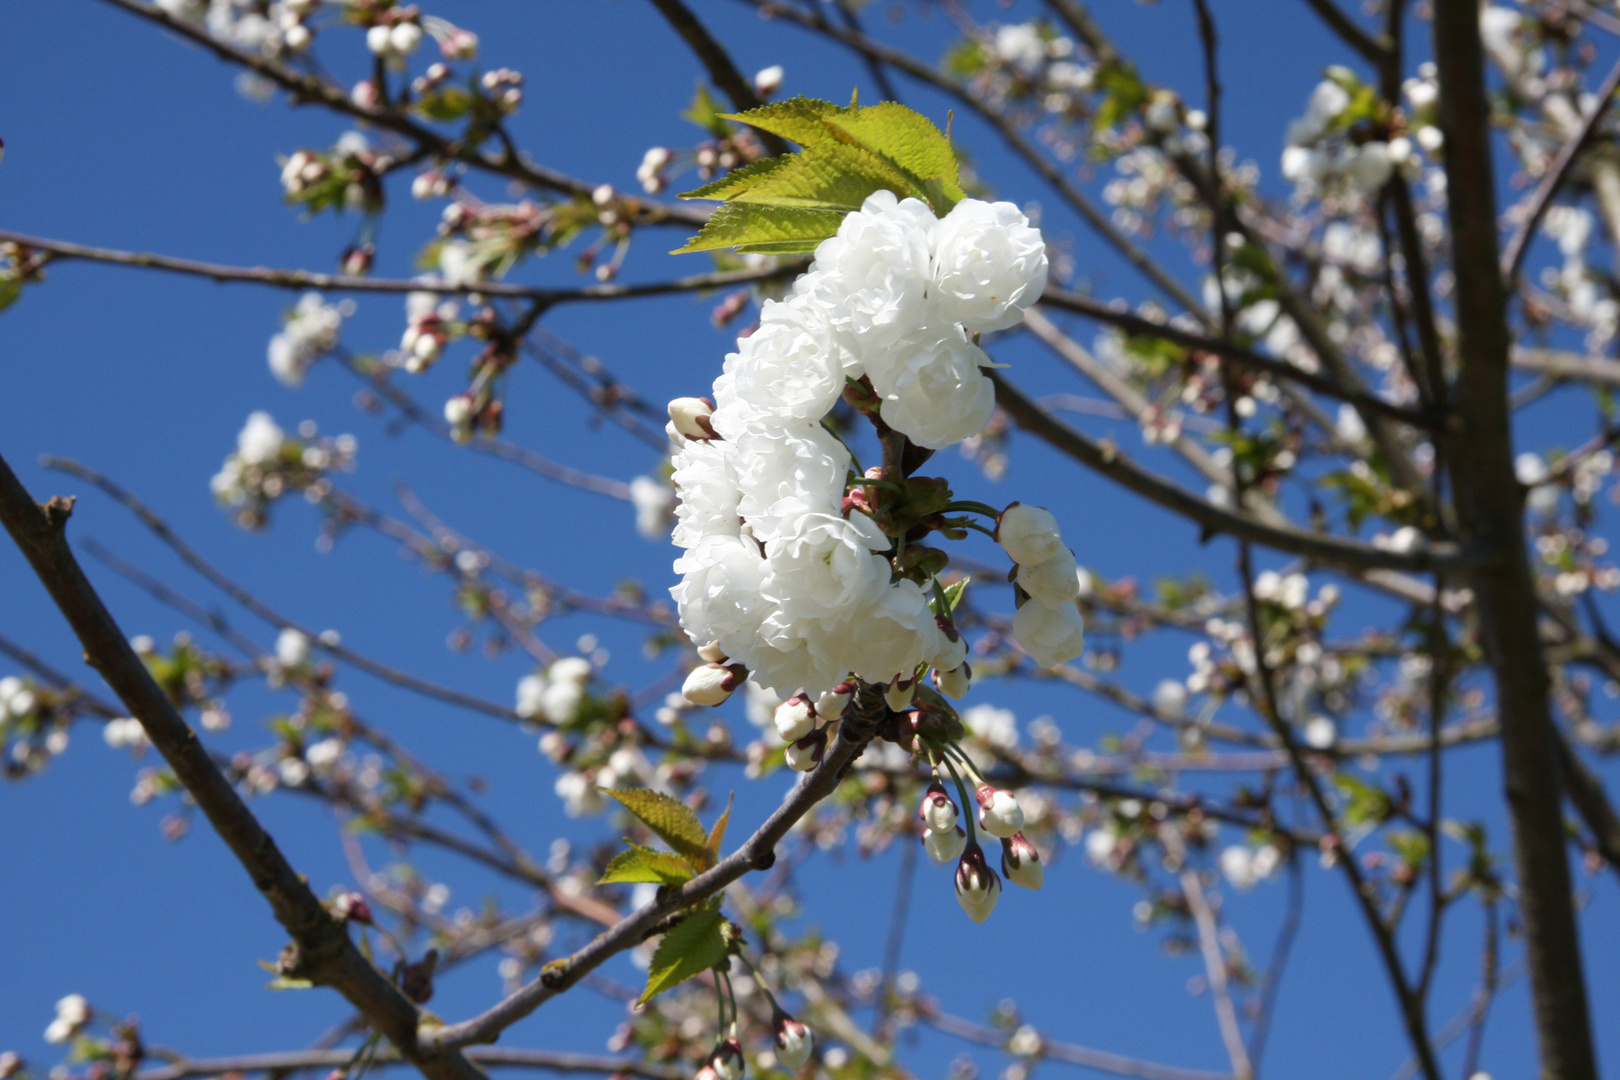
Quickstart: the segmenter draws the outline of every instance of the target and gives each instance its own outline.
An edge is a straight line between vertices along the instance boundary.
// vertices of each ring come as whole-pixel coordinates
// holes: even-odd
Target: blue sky
[[[440,516],[511,559],[598,594],[631,577],[661,591],[671,580],[671,549],[636,537],[627,505],[558,486],[357,411],[350,375],[322,364],[296,392],[273,381],[264,344],[297,294],[84,264],[59,264],[0,321],[0,450],[36,494],[82,494],[72,527],[211,604],[220,602],[106,499],[34,465],[41,452],[75,457],[135,489],[213,562],[302,623],[339,629],[350,646],[449,685],[503,701],[527,667],[518,655],[452,654],[444,639],[459,623],[447,589],[372,536],[356,533],[319,555],[311,509],[285,503],[265,533],[243,534],[213,504],[207,485],[249,411],[266,408],[288,429],[303,420],[359,438],[359,470],[344,484],[387,510],[402,479]],[[233,72],[199,50],[93,0],[37,0],[0,6],[0,36],[14,45],[0,71],[0,227],[73,241],[235,263],[332,269],[356,222],[327,216],[306,223],[281,202],[275,155],[330,144],[348,126],[320,111],[249,102],[232,89]],[[330,994],[270,994],[255,959],[272,959],[284,940],[238,867],[204,829],[173,845],[158,835],[163,808],[129,806],[135,766],[86,727],[44,776],[0,788],[0,1041],[45,1067],[56,1057],[39,1038],[57,997],[76,990],[112,1013],[139,1013],[149,1041],[196,1055],[296,1048],[341,1014]],[[1162,955],[1159,936],[1132,928],[1135,889],[1098,873],[1075,852],[1058,854],[1042,893],[1010,896],[986,927],[968,927],[940,870],[921,867],[903,961],[951,1011],[977,1019],[1007,996],[1052,1037],[1190,1067],[1225,1067],[1208,1001],[1187,991],[1197,960]],[[629,0],[446,0],[427,9],[483,34],[482,64],[523,69],[527,96],[514,133],[547,166],[628,189],[646,146],[691,144],[694,130],[678,117],[701,71],[647,4]],[[1267,1069],[1275,1076],[1389,1075],[1405,1057],[1387,990],[1339,877],[1309,871],[1305,924],[1278,1009]],[[995,486],[948,453],[941,465],[970,497],[1001,503],[1037,492],[1057,510],[1082,562],[1109,578],[1203,571],[1226,580],[1233,553],[1019,438],[1011,471]],[[341,677],[357,708],[450,772],[487,778],[490,804],[538,852],[556,835],[601,839],[605,824],[566,822],[551,791],[554,769],[516,729],[412,697],[351,671]],[[1226,139],[1272,174],[1284,127],[1328,62],[1348,62],[1297,2],[1246,0],[1225,4]],[[729,343],[707,320],[710,302],[681,296],[610,309],[560,308],[545,326],[608,365],[652,402],[704,391]],[[508,403],[511,438],[566,463],[626,479],[657,467],[655,454],[611,426],[592,426],[578,400],[533,363],[514,372]],[[765,26],[740,3],[694,3],[746,71],[783,63],[787,93],[878,99],[865,71],[792,28]],[[802,878],[809,921],[840,941],[849,971],[879,964],[897,861],[823,857]],[[1145,73],[1202,97],[1188,5],[1103,0],[1095,8]],[[58,617],[16,553],[0,550],[0,630],[72,671],[78,655]],[[319,891],[349,879],[329,816],[279,798],[257,804],[284,849]],[[617,1022],[616,1008],[581,991],[547,1007],[506,1036],[507,1045],[599,1050]],[[1123,713],[1043,687],[990,685],[973,692],[1028,719],[1050,713],[1077,744],[1129,726]],[[546,630],[556,648],[595,633],[613,654],[609,677],[642,687],[663,673],[625,627],[577,616]],[[378,274],[404,277],[437,212],[410,199],[400,176],[381,235]],[[1499,1077],[1533,1068],[1523,981],[1503,993],[1484,1059]],[[1478,921],[1463,914],[1446,940],[1435,1024],[1463,1006],[1474,982]],[[89,571],[126,630],[167,641],[185,622],[95,565]],[[1143,295],[1128,270],[1052,205],[1045,227],[1071,240],[1077,262],[1102,294]],[[984,175],[1007,199],[1040,199],[1038,187],[970,118],[957,118]],[[1487,814],[1505,845],[1491,749],[1457,759],[1457,811]],[[358,352],[392,347],[404,323],[398,298],[361,296],[344,338]],[[1265,959],[1285,889],[1271,883],[1229,904],[1247,947]],[[1620,949],[1614,879],[1581,880],[1589,899],[1588,954],[1596,962]],[[490,964],[445,980],[434,1008],[457,1019],[492,1002],[500,987]],[[265,742],[262,721],[292,699],[250,688],[236,697],[225,749]],[[1036,392],[1088,392],[1048,357],[1019,342],[999,355]],[[1120,677],[1141,691],[1184,670],[1183,639],[1132,652]],[[1620,987],[1599,962],[1588,969],[1602,1051],[1620,1061]],[[522,893],[441,858],[422,865],[454,886],[453,907],[493,895],[518,908]],[[639,239],[625,275],[639,281],[702,268],[662,256],[677,233]],[[782,774],[761,782],[715,778],[739,789],[739,822],[758,822],[789,782]],[[408,388],[430,405],[461,388],[459,352]],[[965,1046],[926,1034],[909,1059],[922,1075],[938,1075]],[[939,12],[912,26],[924,58],[939,56],[951,30]],[[525,265],[522,281],[577,284],[569,256]],[[355,43],[327,52],[340,74],[356,67]],[[1138,448],[1136,433],[1090,420],[1090,429]],[[942,119],[940,101],[909,89],[907,102]],[[982,1071],[1001,1070],[999,1054],[975,1050]],[[267,644],[267,629],[232,615]]]

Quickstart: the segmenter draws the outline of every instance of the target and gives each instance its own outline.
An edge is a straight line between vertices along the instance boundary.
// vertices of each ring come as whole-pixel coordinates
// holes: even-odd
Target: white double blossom
[[[759,326],[727,359],[713,389],[714,407],[692,398],[672,402],[673,484],[679,494],[673,540],[687,552],[674,564],[683,580],[672,589],[687,634],[746,667],[755,683],[788,696],[800,688],[815,698],[854,675],[874,681],[909,680],[919,664],[960,667],[965,649],[939,627],[924,589],[909,579],[891,580],[890,540],[866,513],[844,506],[853,464],[847,447],[820,425],[851,381],[866,377],[879,397],[882,420],[921,448],[938,449],[975,436],[990,419],[994,387],[982,371],[991,361],[969,335],[1013,326],[1044,288],[1048,267],[1043,240],[1016,206],[963,200],[941,221],[922,201],[876,192],[818,247],[814,262],[783,301],[764,304]]]

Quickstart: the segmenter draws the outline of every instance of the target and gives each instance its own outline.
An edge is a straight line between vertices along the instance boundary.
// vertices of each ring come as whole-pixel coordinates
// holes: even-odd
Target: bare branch
[[[713,82],[729,98],[736,112],[746,112],[763,104],[748,79],[742,75],[724,48],[681,0],[650,0],[687,44],[704,66]],[[776,134],[758,129],[751,129],[772,157],[790,153],[790,146]]]
[[[182,1059],[165,1066],[144,1069],[134,1074],[133,1080],[185,1080],[235,1073],[278,1073],[317,1068],[342,1068],[351,1064],[354,1057],[353,1049],[337,1048],[254,1054],[220,1058]],[[465,1058],[484,1068],[525,1068],[565,1074],[582,1073],[632,1076],[647,1080],[684,1080],[684,1073],[655,1067],[636,1059],[518,1048],[476,1047],[467,1049]],[[371,1062],[378,1067],[396,1066],[405,1062],[396,1055],[381,1051]]]
[[[1107,1073],[1147,1080],[1236,1080],[1227,1074],[1172,1066],[1112,1053],[1070,1043],[1042,1039],[1041,1057]],[[1004,1031],[940,1012],[929,1003],[919,1002],[918,1014],[922,1022],[938,1031],[986,1046],[1005,1048],[1008,1036]]]
[[[1306,0],[1307,5],[1349,46],[1376,67],[1382,67],[1387,61],[1390,51],[1389,42],[1372,35],[1348,16],[1331,0]]]

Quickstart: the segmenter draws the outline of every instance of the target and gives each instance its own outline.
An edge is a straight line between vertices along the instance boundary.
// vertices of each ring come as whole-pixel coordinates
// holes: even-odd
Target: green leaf
[[[724,959],[729,945],[722,930],[726,921],[716,905],[695,910],[663,936],[651,960],[647,982],[638,1004],[644,1004],[660,993],[714,966]]]
[[[412,111],[428,119],[436,121],[448,121],[457,119],[465,115],[472,107],[475,99],[467,89],[459,86],[449,85],[425,95],[412,105]]]
[[[707,856],[706,868],[714,866],[719,860],[719,853],[725,834],[734,800],[734,792],[729,798],[726,809],[715,822],[708,835],[705,845]]]
[[[871,152],[846,144],[828,141],[798,153],[752,164],[700,189],[683,194],[680,198],[696,198],[850,212],[858,209],[875,190],[891,190],[900,198],[924,193],[913,187],[904,174]]]
[[[697,864],[705,857],[706,833],[694,813],[681,802],[669,796],[647,789],[599,789],[620,803],[677,853]]]
[[[956,157],[948,138],[926,117],[893,101],[824,117],[823,122],[840,140],[860,146],[878,155],[915,180],[918,188],[926,190],[928,181],[937,180],[944,199],[951,203],[966,196],[959,184]],[[935,205],[936,213],[943,215],[950,207]]]
[[[971,580],[971,576],[965,576],[943,588],[948,613],[954,612]]]
[[[630,849],[613,856],[597,884],[624,883],[650,883],[664,885],[680,885],[695,876],[695,870],[690,862],[678,855],[641,846],[627,840]]]
[[[696,86],[695,96],[687,111],[682,114],[683,118],[721,139],[729,138],[733,131],[720,111],[721,106],[703,82],[699,81]]]
[[[772,133],[805,147],[809,147],[826,141],[832,136],[822,122],[823,118],[851,111],[827,101],[798,96],[787,100],[765,105],[746,112],[720,115]]]
[[[11,306],[19,297],[21,292],[21,283],[18,278],[11,276],[0,276],[0,312]]]
[[[820,241],[836,234],[843,215],[836,211],[783,207],[774,207],[740,203],[727,203],[719,207],[697,236],[672,253],[677,254],[733,247],[740,251],[785,254],[811,252]]]

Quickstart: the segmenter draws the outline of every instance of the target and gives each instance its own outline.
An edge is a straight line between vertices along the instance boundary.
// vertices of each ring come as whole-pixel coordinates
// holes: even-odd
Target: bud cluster
[[[353,470],[357,444],[352,434],[318,439],[314,422],[306,421],[300,426],[297,439],[289,435],[264,411],[252,412],[237,438],[237,449],[226,458],[220,472],[212,478],[209,485],[219,502],[234,509],[238,523],[245,528],[260,528],[267,522],[270,503],[292,491],[302,491],[309,500],[318,502],[331,492],[327,472]]]
[[[1056,518],[1048,510],[1015,502],[1008,506],[997,521],[996,538],[1016,564],[1012,573],[1018,610],[1013,622],[1013,637],[1044,668],[1082,656],[1084,649],[1083,623],[1078,604],[1081,590],[1080,572],[1073,551],[1063,544]]]

